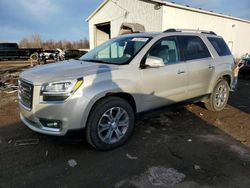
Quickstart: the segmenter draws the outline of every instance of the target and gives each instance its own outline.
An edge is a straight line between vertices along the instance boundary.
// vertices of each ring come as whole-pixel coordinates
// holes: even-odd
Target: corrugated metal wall
[[[206,14],[190,10],[186,10],[174,7],[168,6],[162,6],[157,10],[156,4],[138,0],[110,0],[107,4],[100,9],[89,21],[89,28],[90,46],[92,49],[95,45],[95,38],[96,34],[95,25],[96,24],[107,22],[111,22],[111,37],[114,37],[118,35],[121,24],[124,22],[138,23],[144,25],[147,32],[154,31],[162,31],[169,28],[181,28],[192,29],[209,30],[215,31],[219,35],[223,36],[226,42],[227,42],[233,53],[237,58],[244,54],[250,52],[250,39],[249,35],[250,31],[250,23],[248,23],[228,18],[220,17],[213,15]]]
[[[180,9],[174,7],[164,6],[163,13],[163,29],[174,28],[179,28],[196,29],[212,31],[223,37],[228,44],[232,51],[235,56],[238,57],[245,53],[250,52],[250,37],[248,36],[250,32],[250,24],[240,21],[222,17],[215,16],[187,10]]]

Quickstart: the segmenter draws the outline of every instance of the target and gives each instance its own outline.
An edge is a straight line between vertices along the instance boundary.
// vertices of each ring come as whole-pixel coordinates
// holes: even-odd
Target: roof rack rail
[[[177,29],[172,28],[168,29],[162,32],[165,32],[163,33],[172,32],[193,32],[206,34],[217,35],[216,33],[212,31],[208,31],[196,29]]]

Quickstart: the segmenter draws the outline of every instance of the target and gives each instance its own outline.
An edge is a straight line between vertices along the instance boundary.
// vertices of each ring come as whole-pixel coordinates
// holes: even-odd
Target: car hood
[[[37,66],[34,68],[29,69],[21,73],[20,78],[31,82],[35,85],[41,85],[44,83],[56,81],[66,80],[69,79],[73,79],[86,76],[88,75],[104,73],[105,72],[109,72],[117,69],[120,67],[117,65],[112,65],[97,63],[83,61],[77,60],[68,60],[70,61],[66,61],[54,63],[46,65]]]

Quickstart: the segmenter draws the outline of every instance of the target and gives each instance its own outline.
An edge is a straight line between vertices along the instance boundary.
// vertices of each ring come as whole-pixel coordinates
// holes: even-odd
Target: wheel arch
[[[87,122],[92,111],[94,106],[99,102],[108,97],[118,97],[123,99],[128,102],[131,106],[135,114],[137,113],[137,109],[136,104],[134,97],[130,94],[125,92],[108,92],[106,93],[100,94],[93,99],[93,100],[89,102],[88,106],[85,111],[82,118],[82,128],[86,128]]]
[[[102,98],[102,99],[106,97],[113,96],[121,98],[125,100],[130,104],[133,109],[134,113],[138,112],[137,111],[136,103],[134,98],[131,94],[124,92],[119,92],[115,93],[111,92],[110,93],[106,93],[105,97]]]
[[[211,83],[209,88],[209,92],[208,92],[209,94],[212,93],[214,88],[218,81],[222,79],[226,80],[230,88],[232,80],[232,72],[228,71],[224,71],[226,72],[222,72],[221,74],[217,74],[219,75],[215,77],[214,78]]]
[[[226,74],[224,75],[220,78],[226,80],[229,86],[230,87],[232,80],[230,75],[228,74]]]

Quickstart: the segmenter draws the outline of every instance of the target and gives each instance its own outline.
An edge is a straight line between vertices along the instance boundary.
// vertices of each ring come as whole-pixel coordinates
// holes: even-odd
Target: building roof
[[[182,5],[171,2],[169,2],[162,0],[138,0],[140,1],[149,2],[153,3],[151,2],[157,3],[161,5],[177,8],[186,10],[196,12],[219,17],[226,18],[230,19],[247,23],[250,23],[250,20],[243,19],[232,16],[230,16],[223,14],[210,11],[203,10],[198,8],[194,8],[189,6]],[[103,6],[111,0],[104,0],[99,6],[86,20],[87,21],[89,21]]]
[[[90,16],[87,17],[86,21],[89,21],[101,8],[110,0],[105,0],[96,8],[98,9],[93,10],[95,11],[91,13]]]

